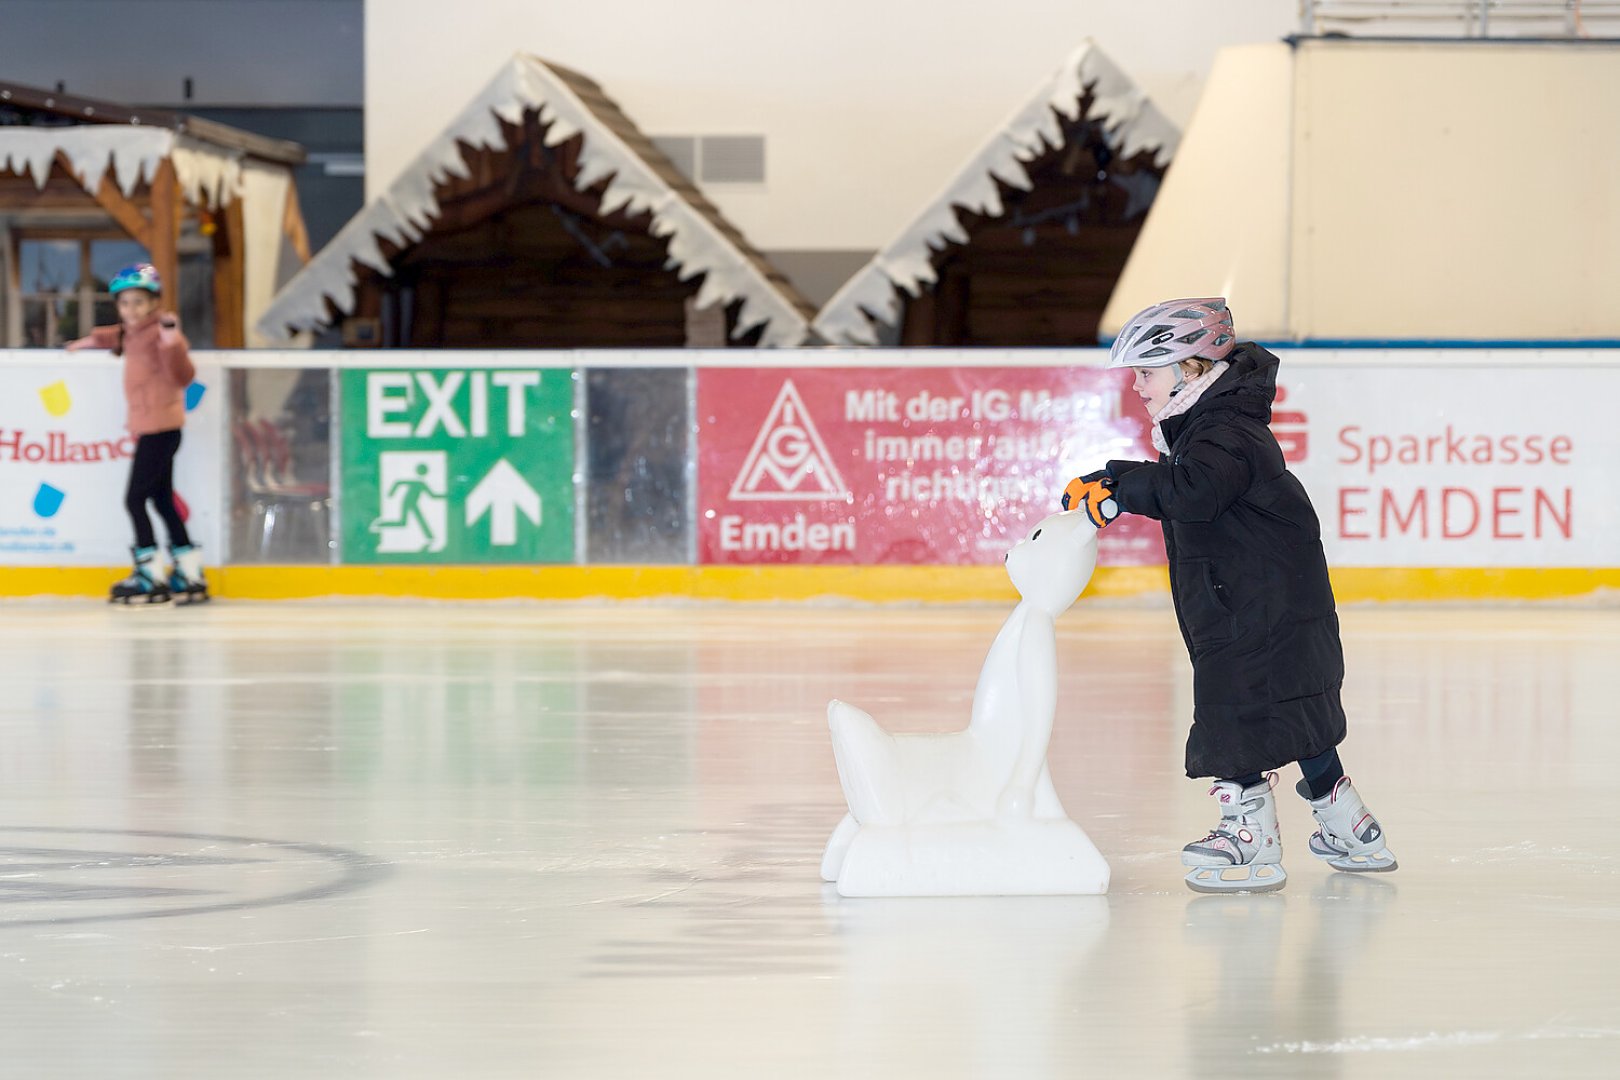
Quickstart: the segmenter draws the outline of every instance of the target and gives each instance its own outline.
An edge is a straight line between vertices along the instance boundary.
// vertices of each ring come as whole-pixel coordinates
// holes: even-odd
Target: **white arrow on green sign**
[[[504,458],[497,461],[495,465],[466,497],[466,524],[470,527],[486,514],[490,516],[490,543],[495,546],[511,546],[517,541],[517,516],[519,512],[536,526],[542,525],[542,498]]]

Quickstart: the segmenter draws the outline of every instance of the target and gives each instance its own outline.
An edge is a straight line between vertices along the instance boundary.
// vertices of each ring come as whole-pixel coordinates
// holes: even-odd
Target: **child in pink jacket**
[[[186,340],[179,330],[173,313],[159,311],[161,284],[157,271],[149,264],[139,264],[120,271],[109,285],[118,307],[120,325],[96,327],[90,335],[67,344],[68,351],[90,348],[106,349],[124,358],[124,387],[128,408],[127,429],[137,440],[124,502],[135,530],[134,572],[111,588],[111,602],[163,602],[175,597],[184,603],[209,599],[199,549],[192,544],[173,497],[173,464],[185,418],[185,391],[196,375]],[[170,542],[172,566],[166,578],[158,572],[156,539],[146,505],[150,501],[163,520]]]

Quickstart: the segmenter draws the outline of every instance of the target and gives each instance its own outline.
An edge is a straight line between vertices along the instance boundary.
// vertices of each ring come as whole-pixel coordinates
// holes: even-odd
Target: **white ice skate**
[[[169,576],[169,589],[176,602],[181,605],[208,601],[210,597],[202,563],[201,549],[193,545],[177,547],[171,547],[172,564]]]
[[[1308,786],[1302,779],[1296,786],[1296,791],[1309,802],[1320,829],[1308,841],[1311,852],[1337,870],[1354,873],[1394,871],[1397,867],[1396,859],[1385,844],[1384,832],[1379,822],[1368,811],[1348,777],[1342,777],[1331,792],[1320,799],[1311,799]]]
[[[1281,865],[1282,846],[1275,799],[1271,789],[1277,778],[1273,772],[1262,782],[1246,789],[1231,781],[1217,781],[1209,792],[1220,800],[1222,817],[1210,835],[1183,848],[1182,864],[1194,868],[1183,879],[1192,890],[1205,893],[1270,892],[1285,886],[1287,874]]]
[[[129,576],[113,585],[109,594],[109,602],[127,605],[136,604],[158,604],[167,602],[172,598],[169,586],[160,575],[157,565],[157,547],[132,547],[133,571]]]

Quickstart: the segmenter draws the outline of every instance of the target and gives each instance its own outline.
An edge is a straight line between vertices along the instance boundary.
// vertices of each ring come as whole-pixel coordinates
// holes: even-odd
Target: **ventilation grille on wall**
[[[705,136],[653,136],[652,141],[675,165],[681,172],[696,183],[741,184],[763,184],[765,180],[765,138],[759,135],[709,135]]]

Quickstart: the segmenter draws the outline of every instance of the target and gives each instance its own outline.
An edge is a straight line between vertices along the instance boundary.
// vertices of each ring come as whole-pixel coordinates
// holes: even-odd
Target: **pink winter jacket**
[[[123,334],[124,387],[128,409],[127,429],[136,437],[182,428],[185,415],[184,392],[195,377],[195,368],[189,356],[188,343],[182,334],[175,332],[169,344],[160,343],[159,313],[154,313]],[[93,347],[110,350],[118,347],[120,326],[97,326],[90,335]]]

